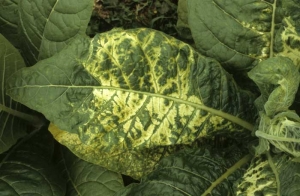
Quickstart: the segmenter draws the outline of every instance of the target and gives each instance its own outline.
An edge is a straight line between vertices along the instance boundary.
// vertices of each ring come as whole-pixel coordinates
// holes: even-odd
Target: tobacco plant
[[[200,0],[178,1],[177,37],[172,33],[156,30],[148,26],[136,28],[114,28],[106,32],[90,33],[91,23],[96,24],[92,15],[103,11],[106,1],[80,0],[0,0],[0,90],[0,195],[143,195],[299,195],[300,145],[299,88],[300,76],[299,72],[300,12],[299,2],[290,0],[261,1],[255,0],[237,0],[225,1]],[[122,3],[114,1],[116,6],[129,4],[150,6],[148,11],[165,4],[160,1],[126,1]],[[194,45],[183,41],[192,38]],[[166,5],[174,6],[174,2],[166,1]],[[109,12],[105,12],[105,19],[109,18]]]

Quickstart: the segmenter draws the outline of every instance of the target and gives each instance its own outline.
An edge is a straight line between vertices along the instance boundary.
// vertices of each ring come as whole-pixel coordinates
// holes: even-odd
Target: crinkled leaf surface
[[[10,78],[8,88],[8,94],[29,107],[42,113],[61,130],[77,134],[83,144],[92,145],[101,152],[109,154],[121,154],[125,151],[149,149],[161,146],[167,146],[179,144],[189,144],[201,137],[209,137],[230,132],[232,137],[239,135],[251,135],[244,128],[252,130],[252,125],[240,119],[241,118],[252,122],[256,115],[256,111],[253,106],[253,98],[251,93],[239,89],[230,75],[216,61],[202,56],[197,53],[188,45],[162,33],[151,29],[135,29],[131,30],[117,30],[97,35],[92,39],[84,37],[77,40],[59,53],[52,57],[39,62],[34,66],[20,71]]]
[[[0,155],[0,195],[14,196],[27,195],[59,196],[65,195],[65,185],[58,172],[55,168],[51,161],[53,154],[53,146],[54,142],[53,138],[45,128],[30,137],[25,137],[14,147],[5,153]]]
[[[247,162],[251,160],[251,155],[247,155],[242,151],[234,148],[224,149],[219,149],[202,148],[198,149],[187,149],[174,154],[161,160],[156,169],[147,176],[142,179],[141,183],[130,186],[119,192],[117,195],[143,196],[158,195],[182,196],[209,195],[220,196],[229,195],[233,195],[233,190],[232,186],[236,179],[240,178],[243,174],[247,165]]]
[[[279,154],[268,159],[265,155],[258,156],[252,160],[250,166],[244,174],[242,178],[237,181],[235,185],[235,195],[241,196],[256,195],[261,195],[276,196],[280,195],[287,196],[298,196],[300,193],[299,183],[300,183],[300,162],[294,162],[292,158],[291,158],[285,154]],[[276,175],[280,185],[277,184]],[[271,167],[275,168],[276,176],[274,171]]]
[[[92,12],[93,0],[49,0],[45,1],[37,0],[22,0],[19,4],[20,21],[19,30],[23,39],[21,48],[25,55],[31,65],[42,59],[47,58],[58,52],[79,35],[84,35]]]
[[[10,97],[6,95],[5,84],[8,77],[21,68],[26,66],[22,58],[17,49],[15,49],[0,33],[0,86],[0,145],[0,153],[1,153],[7,150],[16,143],[18,139],[26,135],[26,125],[24,121],[20,119],[8,112],[8,110],[13,111],[25,112],[28,110],[19,103],[13,101]]]
[[[18,24],[19,19],[18,10],[18,4],[19,0],[0,0],[0,34],[4,35],[14,46],[18,46],[19,45]]]
[[[122,177],[120,174],[111,171],[107,169],[102,167],[85,161],[77,157],[64,146],[61,150],[61,157],[59,162],[59,166],[63,169],[62,173],[63,177],[67,182],[66,195],[71,196],[75,196],[79,195],[84,196],[113,196],[119,190],[124,187]]]
[[[256,105],[259,110],[266,112],[267,116],[272,117],[279,112],[287,111],[294,101],[296,93],[298,89],[300,81],[300,74],[297,67],[293,63],[289,58],[278,56],[280,57],[273,57],[261,62],[248,73],[249,77],[256,83],[260,90],[261,95],[256,101]]]
[[[300,7],[298,1],[288,0],[261,1],[259,0],[234,0],[230,1],[222,0],[193,0],[188,1],[189,23],[197,48],[206,55],[216,59],[228,69],[235,70],[243,70],[252,68],[259,61],[266,58],[271,57],[275,54],[285,56],[291,58],[297,65],[299,62],[298,57],[300,53],[299,48],[300,32],[299,15]]]
[[[249,77],[257,84],[261,92],[261,96],[255,101],[257,107],[260,111],[260,121],[258,129],[255,134],[261,139],[258,147],[256,147],[256,153],[259,154],[269,149],[268,142],[274,145],[278,149],[297,157],[300,157],[299,147],[300,137],[299,133],[300,127],[300,117],[295,113],[288,110],[294,101],[296,92],[297,92],[300,80],[300,74],[297,68],[289,58],[283,57],[273,57],[261,62],[248,73]]]
[[[187,145],[165,146],[166,147],[160,146],[154,147],[150,149],[133,150],[124,148],[125,149],[119,149],[118,151],[109,153],[103,152],[102,147],[99,143],[94,142],[90,144],[85,144],[80,140],[78,135],[74,133],[70,133],[66,131],[61,130],[53,124],[50,123],[49,130],[57,141],[66,146],[75,154],[82,159],[91,163],[95,164],[100,165],[110,170],[127,175],[139,180],[143,176],[151,172],[157,163],[164,157],[181,149]]]

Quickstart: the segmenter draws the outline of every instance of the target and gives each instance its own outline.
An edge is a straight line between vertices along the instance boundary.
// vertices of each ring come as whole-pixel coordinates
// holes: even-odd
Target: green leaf
[[[21,56],[17,50],[0,34],[0,86],[0,132],[0,154],[4,152],[17,142],[18,139],[26,135],[26,125],[25,121],[20,119],[12,114],[29,111],[25,107],[18,103],[14,101],[8,96],[6,95],[6,91],[5,86],[7,78],[11,76],[13,73],[22,68],[26,66]]]
[[[4,35],[15,47],[19,46],[19,44],[18,25],[19,18],[18,11],[18,4],[20,0],[0,0],[0,34]]]
[[[188,13],[187,4],[187,0],[179,0],[178,2],[178,6],[177,10],[178,18],[176,26],[176,29],[180,36],[186,39],[192,39],[192,36],[191,31],[188,24]]]
[[[63,170],[62,174],[68,183],[67,184],[67,191],[66,195],[71,196],[75,195],[88,196],[114,196],[120,189],[124,187],[122,177],[120,174],[110,171],[105,168],[92,164],[80,159],[70,152],[67,148],[63,147],[61,151],[61,158],[59,164]]]
[[[291,158],[285,154],[281,153],[272,157],[270,156],[268,157],[264,155],[259,156],[253,159],[248,170],[244,173],[243,177],[236,182],[235,186],[235,195],[243,196],[254,195],[261,195],[276,196],[280,195],[289,196],[298,196],[300,193],[299,185],[300,181],[300,163],[296,162]]]
[[[296,93],[298,89],[300,81],[300,74],[297,67],[293,63],[289,58],[283,57],[273,57],[261,62],[248,73],[249,77],[256,83],[260,90],[261,95],[256,101],[256,105],[259,110],[264,112],[271,118],[279,112],[287,111],[294,101]]]
[[[79,35],[84,35],[92,12],[93,0],[49,0],[45,1],[35,0],[22,0],[19,4],[20,21],[19,30],[23,39],[22,42],[22,50],[29,61],[31,66],[39,60],[47,58],[53,55],[59,51],[72,41]]]
[[[65,192],[65,185],[60,177],[58,172],[55,168],[51,161],[53,154],[53,147],[54,141],[50,134],[44,129],[36,133],[24,138],[15,146],[6,153],[2,154],[0,157],[0,195],[18,196],[21,195],[32,195],[55,196],[62,196]]]
[[[70,46],[54,56],[39,62],[34,66],[22,70],[9,79],[8,94],[18,101],[33,109],[42,113],[61,130],[71,133],[76,134],[81,142],[102,153],[118,155],[133,151],[138,154],[141,150],[150,151],[154,148],[182,144],[190,144],[199,138],[231,133],[231,137],[249,137],[251,132],[244,129],[252,130],[252,125],[244,120],[253,122],[256,115],[256,110],[253,105],[253,97],[251,93],[239,89],[230,75],[215,61],[198,54],[188,45],[162,33],[151,29],[135,29],[126,31],[116,30],[96,35],[93,39],[83,38],[77,40]],[[147,159],[148,154],[141,154]],[[155,160],[160,159],[156,155]],[[135,168],[133,164],[131,168]]]
[[[300,52],[299,47],[300,33],[299,15],[300,7],[298,2],[290,0],[278,0],[270,1],[248,0],[241,1],[237,0],[232,1],[192,0],[188,2],[188,10],[189,14],[188,21],[194,39],[198,50],[206,55],[214,58],[220,62],[228,70],[248,70],[262,60],[275,55],[285,56],[291,58],[295,64],[299,64],[299,58]]]
[[[193,149],[188,149],[181,151],[161,160],[156,169],[147,176],[142,179],[141,183],[132,185],[119,192],[117,195],[122,196],[128,195],[133,196],[167,195],[181,196],[210,195],[219,196],[228,195],[233,195],[233,191],[232,186],[236,179],[240,178],[243,174],[247,165],[247,162],[251,160],[251,155],[245,155],[242,151],[235,148],[219,149],[213,149],[206,147],[207,148]]]

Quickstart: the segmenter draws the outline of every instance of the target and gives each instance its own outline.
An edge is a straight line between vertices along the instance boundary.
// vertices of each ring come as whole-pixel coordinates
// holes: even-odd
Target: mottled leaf
[[[37,0],[22,0],[19,4],[20,21],[19,30],[22,37],[22,50],[31,65],[42,59],[47,58],[58,52],[78,36],[78,35],[84,35],[92,12],[93,0],[49,0],[45,1]]]
[[[85,144],[80,140],[78,135],[74,133],[69,133],[69,132],[58,129],[54,124],[50,124],[49,130],[57,141],[66,146],[75,154],[82,159],[95,164],[100,165],[110,170],[131,176],[132,178],[139,179],[146,174],[150,173],[161,158],[179,150],[184,146],[176,145],[178,146],[170,146],[162,147],[158,146],[150,149],[133,150],[129,149],[119,149],[118,151],[109,153],[103,152],[102,147],[99,143],[94,142],[90,144]]]
[[[15,196],[26,195],[61,196],[65,194],[65,185],[60,177],[58,172],[55,168],[51,161],[53,154],[53,147],[54,141],[52,136],[44,129],[33,135],[24,138],[15,146],[6,153],[2,154],[0,157],[0,195]]]
[[[299,147],[300,137],[299,133],[300,127],[300,119],[298,115],[292,111],[288,110],[294,101],[297,90],[299,86],[300,78],[300,74],[297,67],[293,63],[291,60],[285,57],[273,57],[261,62],[248,73],[249,77],[257,84],[261,92],[261,96],[255,101],[257,107],[260,112],[260,120],[258,129],[254,134],[260,138],[259,146],[256,147],[256,154],[259,154],[269,149],[268,142],[272,144],[277,148],[294,156],[299,157],[300,155]]]
[[[220,62],[227,70],[249,70],[261,60],[276,55],[274,54],[285,56],[291,58],[297,65],[299,62],[298,58],[300,53],[299,46],[300,35],[299,13],[300,9],[299,2],[291,0],[259,1],[260,0],[246,0],[242,1],[238,0],[227,1],[223,0],[193,0],[188,1],[189,25],[198,50],[206,55],[214,58]]]
[[[18,4],[20,0],[0,0],[0,34],[4,35],[15,47],[18,46],[19,46],[19,42],[18,27],[19,16],[18,11]]]
[[[285,154],[279,154],[272,157],[267,158],[267,156],[263,155],[257,157],[252,160],[250,166],[244,174],[242,178],[237,181],[234,187],[235,189],[235,195],[241,196],[256,195],[261,195],[276,196],[280,195],[287,196],[298,196],[300,193],[299,182],[300,184],[300,163],[296,162],[291,158]]]
[[[77,157],[64,147],[62,147],[61,152],[61,158],[59,164],[61,168],[63,168],[62,174],[64,178],[67,182],[67,191],[66,195],[71,196],[75,196],[79,195],[84,196],[114,196],[117,191],[124,187],[122,177],[120,174],[110,171],[105,168],[87,162]]]
[[[141,183],[132,185],[121,191],[116,195],[123,196],[148,196],[152,195],[163,196],[185,196],[208,195],[218,196],[233,195],[233,189],[232,187],[234,182],[243,175],[247,162],[251,160],[251,155],[245,155],[242,151],[235,148],[224,149],[212,149],[207,146],[206,148],[196,149],[190,149],[181,151],[161,160],[156,169],[147,176],[142,179]]]
[[[188,45],[162,33],[151,29],[134,29],[132,30],[116,30],[96,35],[93,39],[85,38],[80,38],[56,55],[40,62],[33,66],[18,72],[10,79],[8,87],[8,94],[18,101],[33,109],[42,113],[61,130],[77,134],[82,143],[93,146],[101,152],[109,154],[120,154],[127,151],[142,150],[180,144],[189,144],[199,138],[204,137],[212,137],[218,134],[228,134],[232,137],[250,136],[250,132],[244,129],[252,130],[252,125],[244,120],[252,122],[256,116],[251,93],[239,89],[230,75],[215,61],[198,54]]]
[[[14,101],[8,96],[6,95],[5,84],[8,77],[21,68],[25,67],[25,64],[22,58],[17,49],[15,49],[0,33],[0,86],[0,131],[0,154],[8,149],[17,142],[18,139],[26,135],[26,125],[24,121],[17,117],[13,115],[13,113],[20,112],[26,112],[27,110],[21,104]]]
[[[271,143],[278,149],[284,152],[286,152],[296,157],[300,157],[300,117],[295,113],[291,111],[286,112],[282,112],[278,114],[273,118],[271,119],[263,113],[260,113],[260,122],[258,130],[254,134],[259,137],[262,142],[258,145],[264,145],[257,148],[270,148],[265,145],[266,141]],[[263,142],[262,140],[267,140]]]

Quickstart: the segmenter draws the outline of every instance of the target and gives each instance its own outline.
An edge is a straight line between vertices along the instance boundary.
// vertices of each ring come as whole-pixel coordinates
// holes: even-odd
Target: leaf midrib
[[[118,87],[106,86],[82,86],[62,85],[42,85],[44,86],[38,85],[27,85],[20,87],[16,87],[8,89],[7,88],[7,93],[10,94],[9,91],[15,90],[23,88],[84,88],[89,89],[87,88],[94,89],[109,89],[119,91],[129,92],[131,93],[142,94],[148,96],[166,99],[179,103],[191,106],[200,110],[204,110],[213,114],[219,116],[232,122],[239,125],[248,130],[253,131],[254,126],[250,123],[233,115],[224,112],[220,110],[219,110],[206,106],[203,104],[196,103],[180,99],[180,98],[173,97],[160,94],[153,93],[128,89],[123,89]]]

